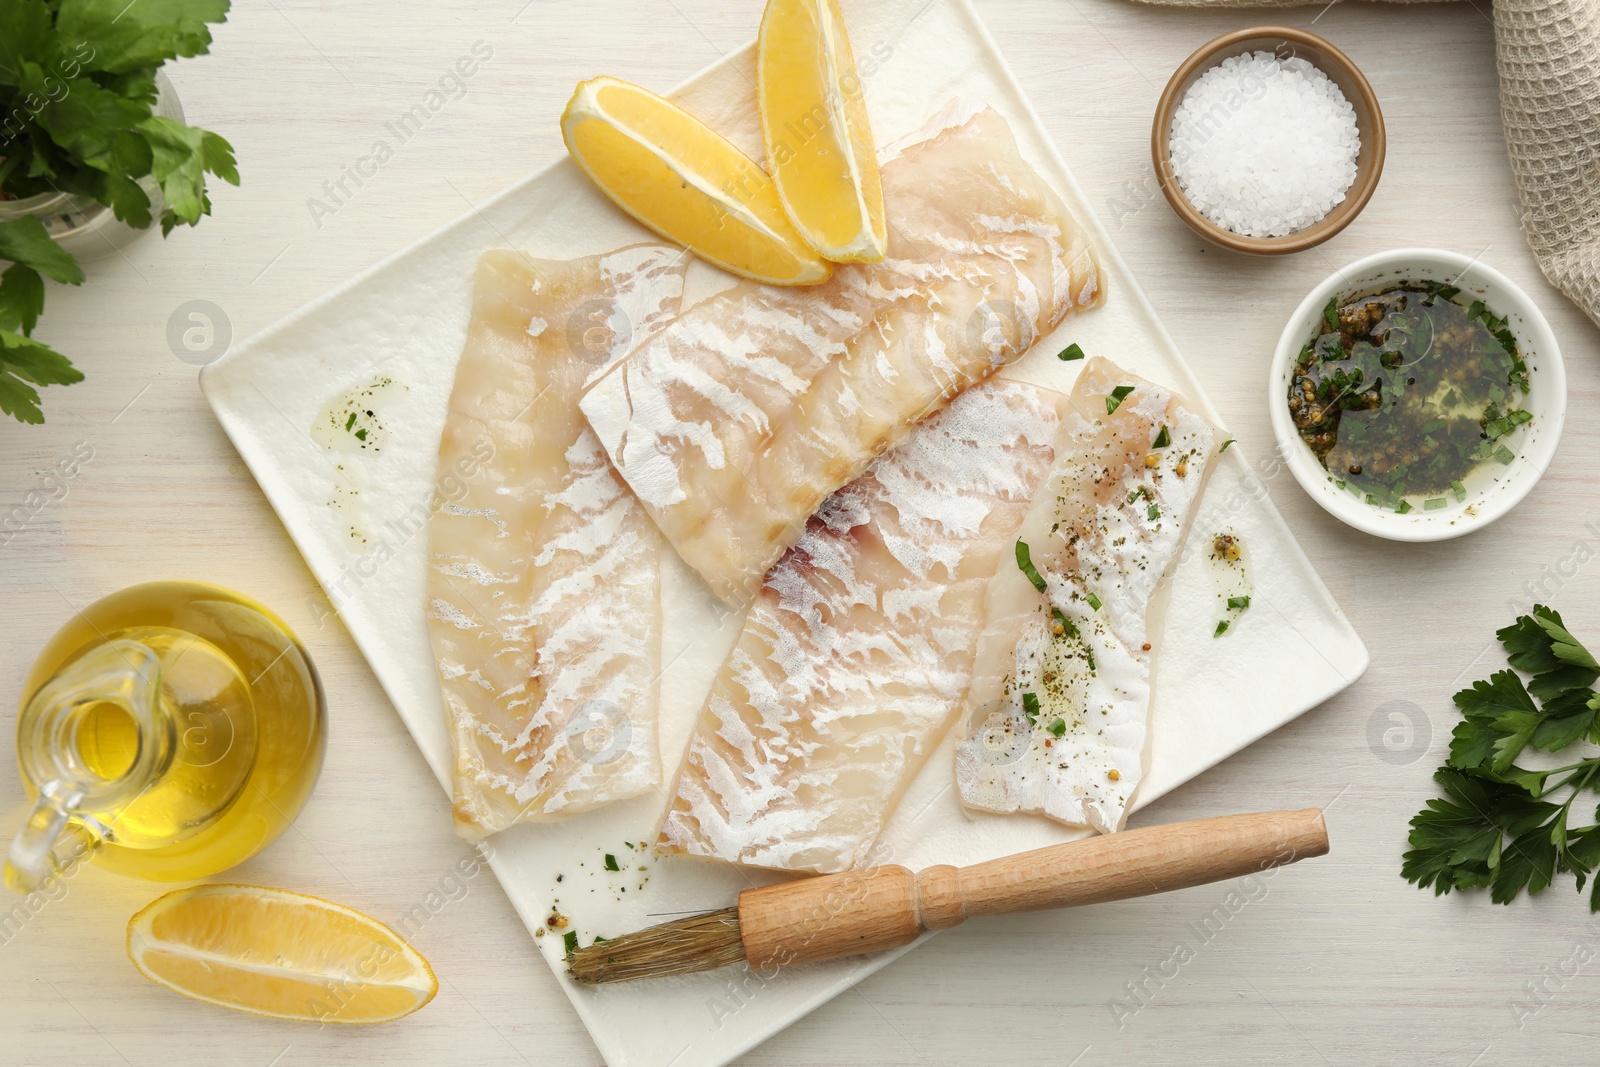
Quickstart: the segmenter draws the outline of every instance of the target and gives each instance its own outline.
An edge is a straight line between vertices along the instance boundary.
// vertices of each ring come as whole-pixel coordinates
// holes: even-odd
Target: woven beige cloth
[[[1600,0],[1495,0],[1493,6],[1503,122],[1510,160],[1522,204],[1524,228],[1533,253],[1545,276],[1600,326]],[[1325,0],[1143,0],[1147,3],[1174,6],[1285,7],[1321,3]]]

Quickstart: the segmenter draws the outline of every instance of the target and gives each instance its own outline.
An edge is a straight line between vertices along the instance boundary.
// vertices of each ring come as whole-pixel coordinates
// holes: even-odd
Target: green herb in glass
[[[151,200],[139,180],[154,179],[166,204],[159,219],[164,235],[180,224],[194,225],[211,210],[204,177],[208,173],[236,186],[239,180],[231,146],[220,136],[155,114],[157,70],[170,59],[204,54],[212,41],[208,24],[225,21],[230,0],[0,0],[0,198],[20,200],[43,194],[64,193],[105,204],[122,223],[141,230],[154,224]],[[10,261],[0,280],[0,409],[21,422],[44,422],[37,386],[75,383],[84,377],[66,357],[31,336],[45,303],[44,277],[75,286],[85,280],[80,264],[50,237],[39,217],[28,215],[0,223],[0,261]]]

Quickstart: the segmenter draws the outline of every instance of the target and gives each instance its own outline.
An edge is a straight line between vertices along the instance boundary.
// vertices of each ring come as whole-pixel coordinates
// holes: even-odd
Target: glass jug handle
[[[113,836],[97,815],[115,811],[139,795],[162,772],[173,748],[170,725],[159,720],[160,664],[154,650],[134,640],[116,640],[89,651],[44,685],[21,712],[18,729],[18,759],[28,779],[37,784],[39,795],[25,824],[13,840],[6,858],[4,877],[7,887],[20,892],[33,891],[60,867],[85,855],[80,849],[65,861],[59,854],[64,837],[79,826],[91,840]],[[99,776],[79,752],[75,732],[85,708],[98,703],[115,704],[131,717],[141,737],[133,763],[113,779]]]
[[[25,824],[12,841],[5,862],[4,879],[7,886],[17,892],[26,893],[38,888],[60,865],[54,854],[55,846],[65,832],[70,815],[69,809],[81,802],[81,795],[58,796],[60,783],[51,782],[40,794]]]

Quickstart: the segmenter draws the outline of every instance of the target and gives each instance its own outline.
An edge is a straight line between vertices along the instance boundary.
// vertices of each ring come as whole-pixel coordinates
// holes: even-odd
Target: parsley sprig
[[[138,229],[154,224],[152,203],[140,180],[152,177],[166,202],[160,220],[164,235],[180,223],[193,225],[210,212],[205,174],[239,184],[232,147],[218,135],[154,114],[157,97],[156,72],[168,60],[204,53],[212,42],[208,24],[225,21],[230,0],[0,0],[0,194],[19,199],[45,193],[67,193],[105,203],[118,219]],[[37,386],[74,383],[84,377],[67,358],[31,336],[45,303],[44,277],[66,284],[82,284],[84,272],[50,237],[37,217],[0,222],[0,259],[10,263],[0,276],[0,410],[25,423],[44,422]]]
[[[1573,873],[1580,892],[1600,861],[1600,824],[1574,828],[1568,824],[1571,811],[1588,792],[1600,793],[1600,754],[1548,769],[1523,767],[1516,761],[1530,751],[1557,753],[1579,742],[1600,745],[1600,696],[1593,688],[1600,675],[1600,663],[1568,630],[1557,611],[1537,606],[1497,633],[1512,669],[1500,671],[1454,695],[1464,719],[1453,730],[1448,764],[1434,774],[1447,797],[1432,800],[1414,817],[1402,873],[1408,880],[1441,894],[1457,889],[1488,887],[1495,903],[1508,903],[1524,890],[1538,894],[1563,873]],[[1590,911],[1600,911],[1600,878],[1595,878],[1590,894]]]

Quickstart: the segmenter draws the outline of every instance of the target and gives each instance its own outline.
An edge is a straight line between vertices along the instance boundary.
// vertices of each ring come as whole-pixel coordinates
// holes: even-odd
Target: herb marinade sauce
[[[1415,497],[1429,510],[1466,497],[1464,479],[1481,465],[1510,463],[1516,456],[1505,439],[1533,416],[1519,405],[1529,386],[1527,366],[1505,321],[1477,301],[1461,303],[1459,288],[1436,283],[1407,281],[1341,302],[1329,301],[1318,335],[1301,350],[1289,387],[1288,404],[1299,435],[1338,483],[1374,504],[1404,513],[1413,509]]]

